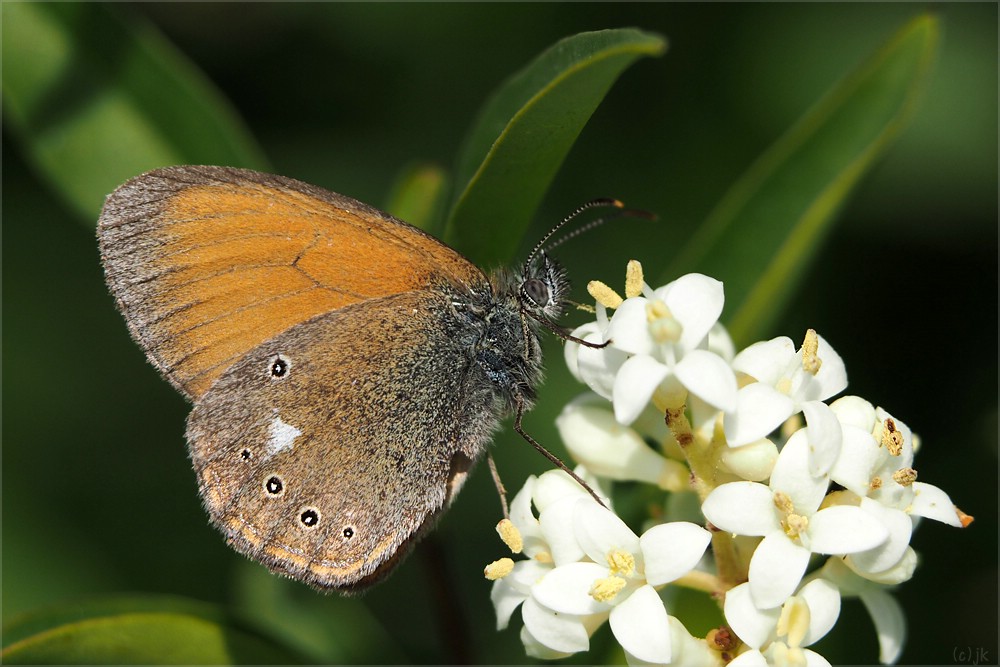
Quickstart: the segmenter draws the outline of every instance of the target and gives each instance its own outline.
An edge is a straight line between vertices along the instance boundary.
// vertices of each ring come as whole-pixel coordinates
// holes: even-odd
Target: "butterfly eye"
[[[283,494],[284,490],[284,485],[282,480],[278,475],[273,475],[268,477],[264,484],[264,488],[267,493],[272,496],[279,496]]]
[[[279,379],[285,377],[290,369],[290,360],[281,355],[276,355],[270,359],[269,371],[272,378]]]
[[[531,278],[522,283],[522,294],[537,307],[543,307],[547,305],[550,299],[550,292],[548,286],[543,280],[536,278]]]
[[[311,507],[309,507],[304,509],[300,512],[299,519],[302,525],[307,528],[314,528],[319,524],[320,518],[320,514],[318,510]]]

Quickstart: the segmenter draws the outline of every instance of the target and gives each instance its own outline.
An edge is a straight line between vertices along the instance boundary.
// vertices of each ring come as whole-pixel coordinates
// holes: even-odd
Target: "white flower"
[[[718,528],[737,535],[760,536],[764,538],[756,548],[749,564],[749,584],[754,604],[761,609],[771,609],[784,603],[797,587],[805,571],[811,554],[849,554],[873,548],[888,539],[888,531],[880,522],[858,507],[836,506],[820,509],[830,482],[826,476],[815,477],[808,471],[809,438],[807,429],[801,429],[792,435],[780,453],[767,486],[756,482],[733,482],[720,485],[709,494],[702,506],[703,514]]]
[[[676,491],[688,488],[689,469],[684,464],[667,458],[650,448],[636,430],[618,423],[610,409],[603,400],[592,394],[585,394],[568,404],[556,420],[556,424],[562,439],[573,458],[594,474],[615,480],[635,480],[654,484],[662,488]]]
[[[756,441],[772,432],[791,416],[806,408],[807,421],[814,415],[809,412],[820,413],[825,406],[821,402],[843,390],[847,385],[846,369],[841,358],[821,336],[810,330],[801,349],[796,351],[791,338],[781,337],[754,344],[737,354],[732,363],[733,368],[755,380],[740,389],[737,395],[735,409],[727,413],[725,419],[725,432],[728,443],[734,447]],[[824,474],[823,462],[816,462],[814,474]],[[827,455],[826,470],[834,457],[836,452]]]
[[[667,611],[653,586],[662,586],[686,574],[699,562],[711,538],[710,533],[699,526],[685,522],[676,522],[655,526],[638,538],[616,515],[586,497],[575,502],[573,520],[577,539],[587,559],[560,565],[545,575],[532,589],[532,598],[542,607],[561,617],[574,618],[608,619],[614,636],[629,655],[642,662],[664,663],[672,661],[673,651]],[[539,637],[535,627],[529,627],[532,634]]]
[[[726,592],[724,611],[727,622],[740,639],[753,649],[762,649],[772,642],[779,641],[790,647],[803,647],[811,645],[827,634],[836,623],[840,612],[840,593],[835,585],[823,579],[814,579],[804,585],[779,608],[759,610],[752,601],[749,584],[743,583]],[[786,618],[784,624],[779,623],[783,614]]]
[[[601,321],[602,305],[598,307],[599,321],[577,329],[573,335],[589,342],[612,341],[606,348],[595,349],[572,343],[567,344],[566,357],[571,371],[597,393],[613,401],[616,420],[629,425],[643,410],[657,391],[670,395],[693,394],[717,409],[730,410],[735,406],[736,388],[735,376],[727,361],[717,353],[708,349],[711,332],[716,349],[726,349],[726,344],[715,327],[723,306],[724,296],[721,282],[700,274],[688,274],[654,291],[644,287],[645,296],[636,296],[621,302],[606,328]]]
[[[509,511],[511,522],[520,534],[523,544],[522,552],[529,559],[516,561],[511,572],[493,583],[491,598],[497,616],[497,630],[505,629],[513,612],[529,598],[531,587],[562,559],[577,560],[583,552],[577,545],[571,522],[560,518],[574,501],[589,494],[574,480],[561,470],[551,470],[538,477],[530,476],[511,502]],[[596,480],[586,480],[587,475],[584,469],[578,468],[576,472],[597,490]],[[538,519],[532,511],[532,503],[541,514]]]
[[[877,633],[880,650],[880,662],[884,664],[893,664],[902,652],[906,634],[906,623],[903,611],[899,604],[889,593],[886,587],[862,577],[853,572],[839,559],[830,558],[814,576],[823,578],[836,585],[843,597],[859,597],[872,618]]]
[[[830,407],[842,425],[843,444],[841,453],[831,470],[831,477],[854,495],[841,494],[837,502],[855,504],[883,524],[889,532],[889,538],[883,543],[869,550],[851,554],[844,563],[863,577],[882,583],[899,583],[912,576],[915,559],[909,546],[913,529],[920,517],[932,518],[956,527],[962,526],[960,517],[947,494],[936,486],[916,481],[916,472],[913,467],[913,436],[906,424],[859,397],[849,396],[837,400]]]

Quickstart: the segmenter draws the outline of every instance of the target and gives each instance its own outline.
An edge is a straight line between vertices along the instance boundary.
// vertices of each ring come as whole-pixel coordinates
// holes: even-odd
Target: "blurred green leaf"
[[[433,165],[421,164],[406,168],[397,179],[385,205],[385,211],[423,230],[429,230],[440,214],[444,204],[444,197],[447,178],[443,170]]]
[[[2,56],[4,64],[2,82],[4,122],[19,138],[37,168],[85,220],[95,223],[105,196],[122,182],[149,169],[175,164],[215,164],[261,168],[267,164],[264,155],[229,105],[195,67],[146,22],[120,20],[117,9],[98,3],[4,3]]]
[[[301,656],[233,623],[218,607],[188,599],[166,596],[136,596],[112,598],[62,606],[24,615],[4,628],[2,662],[9,664],[256,664],[301,662]]]
[[[763,335],[788,300],[839,209],[861,177],[883,153],[908,120],[925,85],[938,42],[939,23],[936,17],[925,13],[907,24],[878,52],[838,84],[747,170],[709,215],[660,283],[694,269],[725,281],[726,323],[738,347]]]
[[[502,85],[485,106],[466,139],[457,167],[455,183],[458,187],[443,237],[480,266],[510,260],[538,205],[577,136],[619,75],[639,57],[663,54],[667,46],[663,37],[628,28],[578,34],[560,41],[536,58],[530,65]]]
[[[237,570],[231,608],[243,619],[306,656],[313,662],[323,664],[358,664],[363,662],[389,664],[403,664],[410,661],[394,633],[383,627],[367,605],[358,597],[323,596],[295,581],[274,575],[256,563],[241,561]]]

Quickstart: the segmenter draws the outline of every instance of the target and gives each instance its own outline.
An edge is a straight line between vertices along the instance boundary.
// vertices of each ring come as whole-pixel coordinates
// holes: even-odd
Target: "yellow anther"
[[[497,532],[502,540],[511,550],[515,554],[521,553],[523,549],[523,539],[517,527],[512,523],[510,519],[503,519],[497,524],[496,528]]]
[[[493,581],[500,579],[508,575],[513,570],[514,564],[513,560],[505,557],[491,563],[486,566],[484,570],[484,575],[486,579]]]
[[[805,600],[798,596],[792,596],[783,605],[778,621],[776,631],[777,637],[786,637],[786,642],[789,647],[799,647],[808,632],[810,623],[810,612],[809,607]]]
[[[808,328],[802,346],[802,365],[804,370],[815,376],[818,372],[822,364],[822,360],[817,356],[818,346],[818,336],[815,330]]]
[[[617,294],[612,288],[600,281],[590,281],[587,286],[588,293],[600,304],[608,308],[614,309],[619,307],[623,301],[622,297]]]
[[[908,467],[906,468],[902,468],[893,473],[892,478],[901,486],[907,487],[913,484],[917,478],[917,471],[912,468]]]
[[[869,485],[870,489],[875,490],[880,489],[883,484],[882,479],[877,476],[872,478]]]
[[[619,592],[623,589],[626,584],[625,579],[615,576],[608,576],[610,577],[596,580],[588,593],[598,602],[607,602],[615,598]]]
[[[783,492],[778,491],[773,494],[773,501],[776,508],[783,513],[788,514],[792,512],[794,508],[793,502],[789,496]]]
[[[881,440],[881,444],[885,446],[891,455],[898,456],[902,453],[904,440],[902,433],[898,430],[892,418],[887,418],[883,424],[883,428]]]
[[[648,301],[646,308],[647,321],[650,322],[665,318],[669,318],[673,319],[671,311],[663,301],[658,299],[652,299]]]
[[[635,557],[630,552],[619,549],[615,549],[608,553],[606,559],[612,574],[615,575],[630,576],[635,570]]]
[[[795,538],[807,530],[809,522],[807,517],[795,514],[788,514],[784,521],[782,521],[782,525],[787,536],[791,538]]]
[[[636,260],[631,260],[627,263],[625,289],[626,298],[631,298],[640,296],[644,281],[641,263]]]

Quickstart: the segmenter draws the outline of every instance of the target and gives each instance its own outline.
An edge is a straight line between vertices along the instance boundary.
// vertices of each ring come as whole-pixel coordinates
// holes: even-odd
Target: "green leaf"
[[[447,179],[444,171],[435,165],[421,164],[407,167],[398,178],[389,196],[384,210],[389,213],[423,230],[429,230],[434,220],[438,218],[443,207],[444,192]]]
[[[231,606],[243,619],[306,656],[312,662],[320,664],[356,664],[364,662],[387,664],[404,664],[410,660],[400,646],[397,633],[382,625],[365,600],[356,597],[322,596],[290,579],[275,576],[257,564],[246,561],[239,564],[236,574]]]
[[[858,181],[886,149],[907,122],[926,83],[938,42],[939,22],[933,15],[921,15],[906,25],[886,45],[831,90],[745,172],[706,219],[660,282],[696,269],[724,281],[726,290],[726,323],[738,347],[764,335],[793,292],[838,211]]]
[[[219,608],[205,603],[170,596],[145,596],[141,597],[120,597],[63,606],[23,616],[4,628],[2,662],[9,664],[253,664],[301,662],[301,656],[235,623]]]
[[[117,9],[100,3],[3,3],[3,55],[4,68],[2,81],[4,122],[20,139],[33,164],[86,221],[95,223],[105,196],[124,180],[150,169],[173,164],[216,164],[262,168],[267,165],[262,153],[235,113],[201,73],[147,23],[119,19]]]
[[[619,75],[640,57],[663,54],[667,43],[659,36],[632,29],[614,29],[580,34],[564,39],[537,57],[529,66],[502,85],[485,106],[466,139],[458,162],[455,183],[458,190],[446,224],[445,239],[480,265],[510,260],[540,201],[584,125]]]

